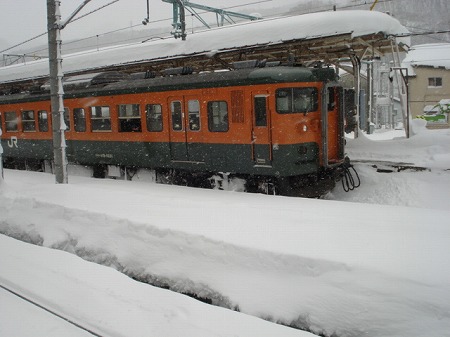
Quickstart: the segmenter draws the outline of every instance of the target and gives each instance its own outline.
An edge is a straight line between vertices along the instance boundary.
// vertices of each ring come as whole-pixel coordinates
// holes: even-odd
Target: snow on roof
[[[396,19],[386,14],[379,12],[356,10],[317,13],[248,22],[202,31],[188,36],[186,41],[171,39],[150,40],[142,43],[125,45],[106,48],[95,51],[83,52],[63,56],[63,71],[67,73],[109,66],[137,63],[152,60],[173,59],[201,54],[213,54],[222,51],[236,50],[248,46],[279,44],[285,41],[304,39],[305,40],[351,33],[352,38],[379,33],[387,35],[406,35],[410,33]],[[49,72],[48,60],[38,60],[28,63],[0,68],[0,83],[4,83],[48,76]]]
[[[415,75],[414,67],[420,66],[437,67],[443,67],[450,70],[450,43],[442,43],[440,44],[425,44],[413,46],[410,50],[405,58],[402,63],[404,67],[407,67],[410,74]]]

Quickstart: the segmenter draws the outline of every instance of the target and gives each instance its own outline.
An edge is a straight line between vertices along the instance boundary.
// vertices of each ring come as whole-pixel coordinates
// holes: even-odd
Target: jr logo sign
[[[17,141],[18,143],[18,140],[16,136],[12,136],[8,142],[8,147],[12,148],[14,147],[18,148]]]

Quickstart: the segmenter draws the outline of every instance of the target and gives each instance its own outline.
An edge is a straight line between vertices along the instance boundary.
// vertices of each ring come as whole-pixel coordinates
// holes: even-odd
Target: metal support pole
[[[61,45],[61,39],[60,32],[90,0],[86,0],[71,14],[67,20],[61,23],[60,4],[60,0],[47,0],[47,18],[48,40],[49,62],[50,87],[53,140],[53,148],[55,168],[55,177],[56,183],[68,184],[66,147],[65,134],[66,126],[64,120],[64,107],[63,96],[64,94],[62,81],[63,75],[62,68]]]
[[[52,120],[53,142],[53,148],[55,168],[55,177],[56,183],[68,184],[65,132],[66,126],[64,122],[64,111],[63,94],[64,96],[62,81],[63,74],[62,71],[61,45],[60,28],[60,23],[61,17],[59,7],[61,2],[57,0],[47,0],[48,47],[49,53],[50,90],[51,100]]]
[[[391,70],[395,70],[394,71],[398,70],[400,73],[403,82],[404,88],[399,88],[399,92],[401,99],[402,104],[402,108],[405,108],[406,112],[404,120],[405,124],[405,128],[406,138],[410,138],[410,119],[409,98],[409,86],[408,79],[409,77],[407,68],[399,67],[391,67]],[[404,95],[407,96],[403,100]],[[405,71],[405,74],[402,72]],[[403,95],[403,91],[404,89],[404,93]]]
[[[360,125],[360,90],[361,92],[360,83],[360,74],[361,64],[359,58],[355,55],[351,55],[350,58],[352,63],[354,74],[355,99],[356,116],[356,126],[354,132],[354,137],[357,138],[358,136]]]

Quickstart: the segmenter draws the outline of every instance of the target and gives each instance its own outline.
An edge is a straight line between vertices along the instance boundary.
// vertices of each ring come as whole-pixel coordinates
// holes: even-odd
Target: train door
[[[193,96],[174,96],[169,98],[170,124],[170,142],[171,160],[176,161],[202,161],[201,154],[199,148],[200,126],[200,101]]]
[[[342,97],[342,88],[338,86],[334,86],[330,83],[324,87],[323,93],[322,116],[322,125],[324,126],[322,131],[323,163],[326,166],[330,166],[339,163],[344,157],[344,118]]]
[[[253,118],[252,129],[252,157],[255,165],[271,165],[272,157],[271,134],[270,119],[270,115],[268,107],[268,101],[269,95],[267,91],[262,91],[258,92],[253,92],[252,95],[253,102],[252,103]]]

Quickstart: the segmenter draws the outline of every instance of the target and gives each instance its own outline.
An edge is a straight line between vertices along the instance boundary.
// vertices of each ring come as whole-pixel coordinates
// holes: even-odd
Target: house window
[[[429,77],[428,80],[428,87],[442,87],[442,77]]]
[[[35,118],[35,114],[33,110],[28,110],[26,111],[22,111],[22,127],[24,132],[31,132],[36,131]]]
[[[91,107],[91,127],[92,131],[96,132],[103,131],[111,131],[111,126],[110,107],[108,106],[95,106]]]
[[[142,132],[141,125],[140,104],[124,104],[118,106],[119,114],[119,132]]]

